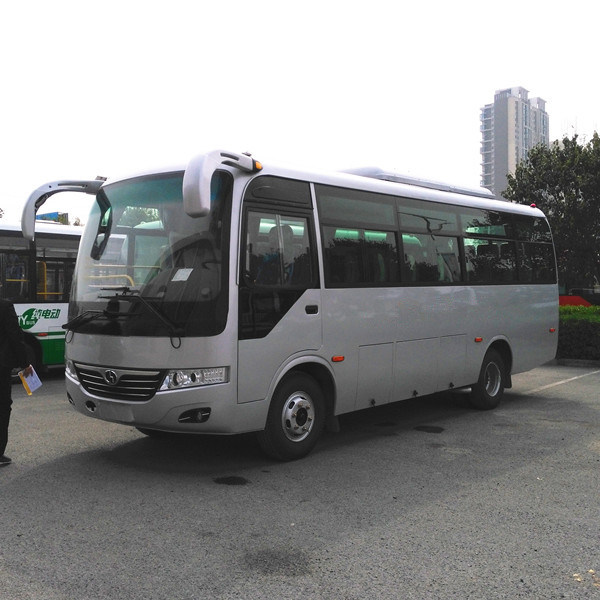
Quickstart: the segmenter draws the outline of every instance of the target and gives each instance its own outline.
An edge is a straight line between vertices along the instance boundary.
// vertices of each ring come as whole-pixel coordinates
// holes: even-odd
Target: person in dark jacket
[[[29,370],[27,347],[23,341],[23,336],[13,304],[5,300],[0,300],[0,466],[8,465],[13,461],[4,454],[8,440],[8,430],[10,418],[12,401],[11,392],[13,367],[25,367]]]

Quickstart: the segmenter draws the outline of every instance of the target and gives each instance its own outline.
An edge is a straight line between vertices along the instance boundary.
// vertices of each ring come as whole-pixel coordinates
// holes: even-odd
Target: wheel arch
[[[513,358],[512,350],[508,341],[504,337],[493,341],[488,348],[494,350],[499,354],[503,361],[506,369],[505,375],[506,381],[506,388],[512,388],[512,383],[511,374],[512,370]]]
[[[335,415],[336,397],[336,388],[333,375],[327,364],[321,359],[317,357],[303,357],[303,359],[287,364],[278,375],[275,382],[270,391],[269,398],[270,403],[277,388],[288,376],[299,372],[310,376],[315,380],[322,390],[325,404],[326,418]]]

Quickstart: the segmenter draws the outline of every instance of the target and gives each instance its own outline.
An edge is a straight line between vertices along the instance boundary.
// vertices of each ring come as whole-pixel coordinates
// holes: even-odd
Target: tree
[[[137,207],[128,207],[120,218],[119,221],[119,225],[133,227],[142,223],[154,222],[160,219],[159,213],[156,209]]]
[[[3,209],[0,208],[0,220],[3,217],[4,213]]]
[[[587,144],[580,144],[577,135],[554,142],[549,146],[538,145],[531,150],[527,159],[518,164],[514,175],[508,174],[508,188],[502,193],[509,201],[526,204],[534,204],[546,214],[552,228],[556,250],[560,285],[567,290],[577,287],[587,288],[600,283],[600,137],[596,132]]]

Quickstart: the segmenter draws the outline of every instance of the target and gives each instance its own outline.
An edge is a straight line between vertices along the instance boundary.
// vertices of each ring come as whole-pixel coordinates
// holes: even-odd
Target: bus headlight
[[[74,365],[73,361],[69,359],[67,359],[65,363],[65,371],[67,375],[76,381],[79,381]]]
[[[229,367],[216,367],[214,368],[182,369],[169,371],[160,387],[160,391],[174,389],[179,389],[211,385],[225,383],[229,381]]]

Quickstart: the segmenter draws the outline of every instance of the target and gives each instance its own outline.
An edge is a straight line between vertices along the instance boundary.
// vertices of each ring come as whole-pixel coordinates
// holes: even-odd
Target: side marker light
[[[475,343],[481,343],[483,340],[483,338],[481,337],[475,337],[474,340]]]
[[[345,358],[344,356],[333,356],[331,359],[333,363],[339,362],[343,362]]]

